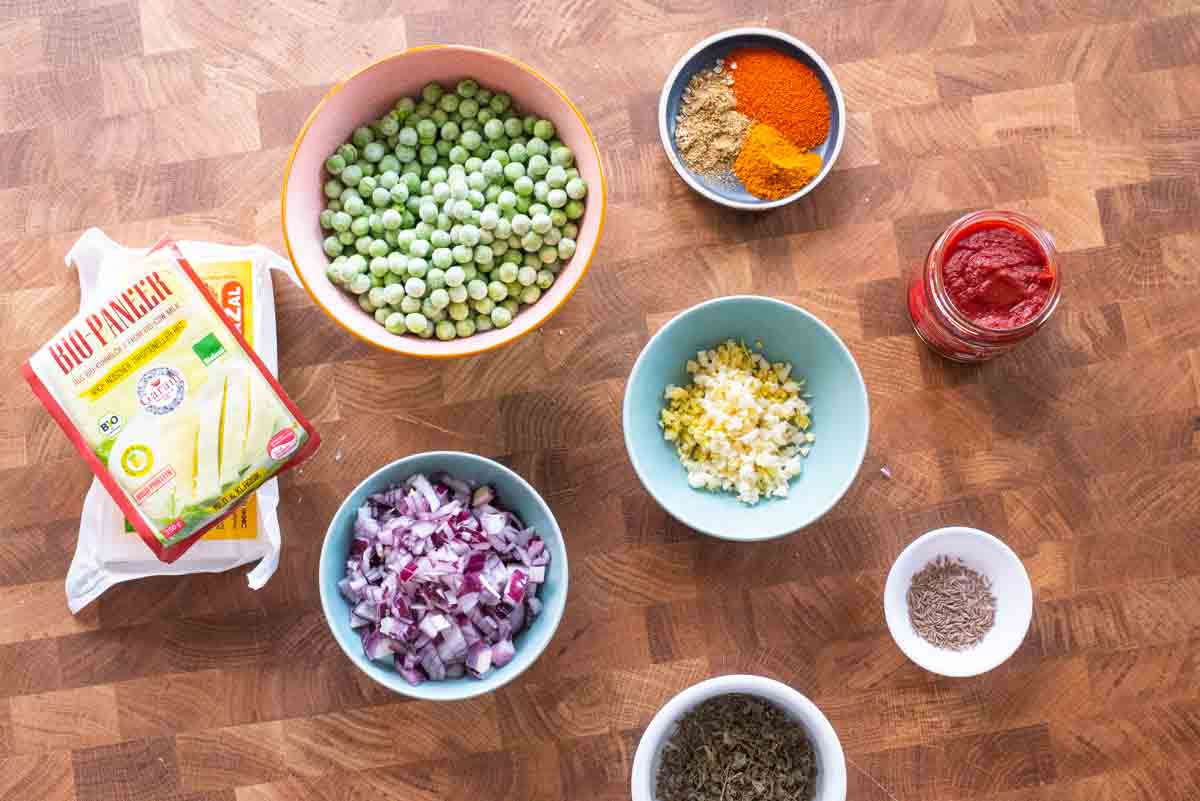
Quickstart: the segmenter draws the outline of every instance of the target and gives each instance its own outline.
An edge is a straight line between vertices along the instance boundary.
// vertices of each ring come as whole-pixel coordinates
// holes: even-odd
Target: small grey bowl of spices
[[[1031,581],[1019,557],[999,538],[974,528],[949,527],[927,532],[904,549],[889,572],[884,593],[885,616],[892,638],[909,659],[931,672],[952,677],[965,677],[983,674],[1006,661],[1021,646],[1031,624],[1033,600]]]
[[[663,706],[648,725],[639,742],[631,772],[631,801],[845,801],[847,789],[845,759],[838,736],[824,714],[804,695],[781,682],[755,675],[727,675],[703,681],[681,692]]]
[[[697,43],[675,63],[661,90],[658,113],[660,139],[672,167],[693,190],[716,203],[740,210],[765,211],[792,203],[814,190],[830,173],[842,147],[845,135],[845,104],[842,91],[830,67],[809,45],[783,32],[760,26],[724,30]]]

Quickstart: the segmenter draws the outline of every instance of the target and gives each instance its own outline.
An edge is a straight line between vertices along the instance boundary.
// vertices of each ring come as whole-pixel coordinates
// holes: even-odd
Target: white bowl
[[[889,572],[884,593],[885,616],[892,638],[907,657],[925,669],[944,676],[965,677],[982,674],[1000,665],[1016,651],[1027,634],[1032,618],[1032,587],[1027,573],[1019,557],[998,538],[977,529],[956,526],[933,530],[921,536],[904,549]],[[995,625],[977,645],[962,652],[935,647],[915,633],[908,618],[907,593],[914,575],[941,554],[960,559],[965,565],[990,579],[997,604]]]
[[[804,726],[817,758],[817,789],[812,801],[845,801],[847,790],[845,759],[837,734],[824,714],[802,694],[788,686],[772,679],[751,675],[729,675],[703,681],[682,691],[659,710],[641,737],[633,762],[631,780],[632,801],[655,801],[655,778],[659,766],[661,748],[674,732],[678,720],[692,708],[711,697],[729,694],[749,694],[769,700]]]

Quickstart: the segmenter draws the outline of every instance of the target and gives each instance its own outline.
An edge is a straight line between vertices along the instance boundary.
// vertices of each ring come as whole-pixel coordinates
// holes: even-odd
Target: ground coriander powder
[[[715,180],[730,179],[731,170],[752,123],[751,119],[735,110],[737,103],[733,88],[733,76],[721,60],[711,68],[702,70],[693,75],[683,93],[676,121],[675,140],[684,162],[693,171]]]

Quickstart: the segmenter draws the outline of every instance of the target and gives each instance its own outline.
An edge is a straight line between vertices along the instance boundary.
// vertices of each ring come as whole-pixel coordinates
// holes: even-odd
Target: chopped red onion
[[[480,678],[510,662],[517,652],[513,640],[543,608],[537,593],[546,578],[550,555],[543,540],[510,512],[496,506],[493,487],[472,485],[444,474],[431,480],[418,473],[400,485],[370,497],[358,511],[345,575],[337,587],[352,605],[351,626],[359,633],[368,659],[391,662],[410,685],[468,675]]]

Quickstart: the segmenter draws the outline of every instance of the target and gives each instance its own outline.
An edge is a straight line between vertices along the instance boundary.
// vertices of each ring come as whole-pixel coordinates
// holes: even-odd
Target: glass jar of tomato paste
[[[996,357],[1033,335],[1048,321],[1060,301],[1061,269],[1051,236],[1039,225],[1019,212],[987,210],[969,214],[952,223],[933,244],[923,266],[914,268],[908,291],[908,310],[916,333],[936,352],[952,361],[979,362]]]

